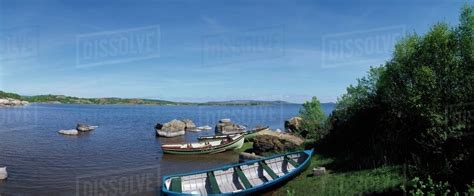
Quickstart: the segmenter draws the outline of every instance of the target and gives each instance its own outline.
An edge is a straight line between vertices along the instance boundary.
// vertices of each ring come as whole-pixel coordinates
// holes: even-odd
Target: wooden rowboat
[[[248,161],[240,164],[236,164],[214,169],[190,173],[167,176],[163,176],[162,192],[167,195],[248,195],[262,192],[270,189],[279,184],[288,180],[304,170],[310,163],[313,150],[307,150],[305,151],[297,152],[274,156],[263,159]]]
[[[166,144],[162,145],[162,149],[164,153],[171,154],[209,154],[223,152],[227,150],[237,149],[242,147],[244,142],[245,136],[242,134],[235,135],[229,135],[224,138],[214,141],[201,141],[192,143],[178,144]]]
[[[251,130],[243,132],[242,134],[244,134],[246,139],[254,138],[258,132],[268,129],[270,127],[266,126],[268,127],[255,128]],[[212,135],[210,136],[202,136],[198,137],[199,142],[200,141],[213,140],[219,140],[227,137],[227,135]]]

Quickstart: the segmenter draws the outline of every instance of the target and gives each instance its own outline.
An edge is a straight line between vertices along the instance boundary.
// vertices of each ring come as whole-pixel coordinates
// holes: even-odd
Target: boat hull
[[[167,154],[178,154],[185,155],[204,154],[210,154],[222,152],[229,150],[238,149],[242,147],[244,143],[246,137],[242,136],[238,139],[228,144],[225,144],[221,146],[212,147],[208,148],[192,150],[188,150],[170,149],[163,149],[163,152]]]
[[[264,192],[273,188],[276,186],[289,180],[297,175],[307,168],[310,165],[313,152],[313,150],[306,150],[308,151],[298,152],[299,153],[303,153],[307,156],[304,162],[300,165],[288,173],[284,175],[270,181],[264,183],[260,185],[256,186],[236,192],[228,192],[216,194],[211,193],[206,195],[248,195],[260,193]],[[259,160],[251,161],[243,162],[245,163],[236,164],[220,168],[209,170],[196,172],[185,174],[169,176],[163,176],[162,192],[166,195],[196,195],[191,193],[182,193],[170,191],[167,187],[166,181],[172,179],[172,178],[183,177],[191,175],[195,175],[199,174],[212,172],[222,170],[226,170],[230,168],[240,167],[243,165],[247,165],[256,163],[262,161],[269,160],[276,157],[281,157],[295,153],[287,153],[289,154],[275,156]]]

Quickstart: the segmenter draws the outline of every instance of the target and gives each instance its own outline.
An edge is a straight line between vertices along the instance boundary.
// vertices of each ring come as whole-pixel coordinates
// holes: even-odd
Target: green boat
[[[245,135],[241,134],[237,134],[235,135],[228,135],[223,138],[218,139],[220,140],[210,141],[201,141],[192,143],[176,144],[164,144],[161,146],[164,153],[169,154],[212,154],[222,152],[229,150],[238,149],[242,147],[245,139]]]

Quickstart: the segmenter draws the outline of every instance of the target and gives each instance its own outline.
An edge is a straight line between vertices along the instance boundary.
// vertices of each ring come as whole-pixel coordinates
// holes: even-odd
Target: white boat
[[[203,141],[191,143],[177,144],[163,144],[162,147],[163,152],[169,154],[210,154],[222,152],[229,150],[241,148],[243,145],[245,137],[242,133],[237,135],[230,135],[223,138],[219,140],[213,141]]]

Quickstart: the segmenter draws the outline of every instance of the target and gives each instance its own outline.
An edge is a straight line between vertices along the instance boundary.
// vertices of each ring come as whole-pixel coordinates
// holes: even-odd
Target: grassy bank
[[[306,170],[274,192],[273,195],[304,195],[310,193],[313,195],[351,195],[369,193],[393,193],[400,190],[396,190],[405,180],[402,170],[398,167],[383,167],[365,170],[355,170],[351,171],[341,170],[331,167],[334,162],[334,160],[330,158],[326,158],[319,155],[312,156],[312,163]],[[326,174],[322,176],[312,176],[312,168],[319,166],[324,166],[328,170]]]
[[[239,152],[244,152],[248,150],[253,148],[253,142],[245,142],[243,146],[241,147],[243,148],[237,149],[234,151],[241,153]]]
[[[347,169],[347,167],[341,168],[341,164],[337,164],[334,159],[318,155],[314,155],[310,166],[300,174],[268,195],[305,195],[309,193],[313,195],[352,195],[359,194],[382,193],[398,193],[400,185],[404,183],[406,179],[403,174],[401,167],[381,167],[373,169],[358,170],[356,169]],[[312,176],[312,168],[320,166],[326,167],[327,173],[322,176]],[[252,142],[245,142],[243,147],[235,151],[238,152],[244,152],[252,148],[253,144]]]

